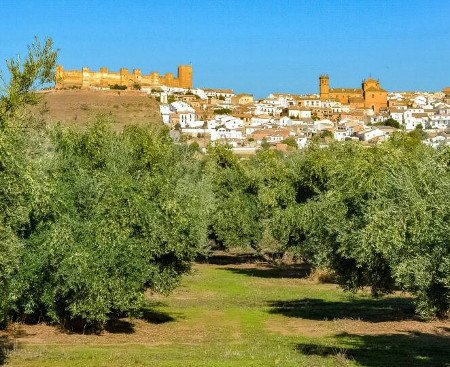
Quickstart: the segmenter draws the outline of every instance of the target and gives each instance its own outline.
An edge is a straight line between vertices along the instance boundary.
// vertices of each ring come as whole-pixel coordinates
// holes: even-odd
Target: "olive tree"
[[[355,143],[335,144],[318,154],[314,151],[307,151],[305,155],[317,158],[308,168],[304,165],[309,159],[301,158],[303,173],[298,173],[298,203],[286,212],[286,216],[282,217],[279,233],[292,239],[291,244],[310,261],[317,265],[330,267],[336,272],[341,285],[351,290],[370,285],[374,294],[390,292],[399,287],[416,295],[418,312],[425,316],[445,316],[449,311],[450,241],[450,180],[448,162],[441,158],[442,152],[436,151],[403,134],[399,134],[379,147],[365,148]],[[304,172],[309,170],[310,179],[306,178]],[[316,183],[311,191],[310,182]]]
[[[37,156],[41,153],[42,130],[34,118],[26,114],[27,105],[36,103],[38,99],[33,91],[41,85],[52,81],[57,55],[51,39],[47,39],[43,46],[37,38],[28,48],[28,53],[25,59],[18,58],[7,61],[8,77],[1,76],[0,103],[0,325],[5,325],[7,320],[10,307],[9,296],[11,277],[16,270],[22,249],[24,240],[30,233],[33,227],[33,215],[40,212],[37,203],[42,191],[41,183],[45,181],[40,173]]]
[[[226,249],[233,247],[244,247],[258,248],[262,233],[262,228],[258,206],[255,184],[248,175],[245,163],[232,153],[231,149],[225,146],[216,146],[209,149],[204,166],[205,173],[211,183],[214,196],[214,209],[210,220],[209,237],[220,247]]]
[[[56,128],[52,135],[53,153],[44,166],[49,178],[49,208],[36,225],[36,229],[24,245],[19,272],[15,275],[12,295],[18,315],[42,315],[61,325],[102,327],[110,318],[123,314],[133,314],[139,311],[146,288],[167,293],[178,283],[181,274],[189,270],[192,261],[198,252],[202,252],[206,241],[206,231],[209,203],[208,186],[200,174],[199,168],[187,147],[174,145],[165,129],[131,127],[120,133],[114,132],[105,121],[99,120],[86,130]]]

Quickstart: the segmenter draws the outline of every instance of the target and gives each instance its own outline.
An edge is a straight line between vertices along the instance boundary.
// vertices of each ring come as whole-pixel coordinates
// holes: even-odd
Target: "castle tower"
[[[321,100],[325,100],[329,99],[330,87],[329,80],[329,76],[326,74],[322,74],[319,78],[320,84],[319,82],[320,90],[320,98]]]
[[[108,79],[109,69],[106,67],[101,67],[100,70],[100,86],[103,87],[107,87],[108,85]]]
[[[120,85],[123,85],[128,86],[129,82],[129,72],[128,68],[122,68],[119,70],[120,78]]]
[[[178,73],[179,87],[183,88],[190,89],[193,87],[193,70],[192,65],[180,65],[178,68]]]
[[[85,67],[83,67],[82,70],[82,83],[81,88],[89,88],[89,87],[91,84],[91,73],[89,68]]]
[[[55,85],[56,89],[63,88],[64,86],[64,70],[63,66],[60,65],[56,67],[56,76]]]
[[[142,82],[142,73],[141,69],[133,69],[133,83],[138,84],[140,85]]]

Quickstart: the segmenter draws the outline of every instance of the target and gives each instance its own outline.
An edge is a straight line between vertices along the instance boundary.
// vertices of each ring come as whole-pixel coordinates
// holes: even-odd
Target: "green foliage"
[[[332,139],[333,137],[333,133],[329,130],[324,130],[320,133],[320,137],[323,139]]]
[[[271,145],[267,140],[266,138],[263,138],[261,142],[261,148],[264,150],[268,150],[271,146]]]
[[[36,226],[36,230],[26,242],[19,272],[15,275],[12,293],[18,315],[43,315],[58,323],[71,326],[77,324],[102,327],[109,318],[125,313],[132,314],[138,311],[146,288],[161,292],[167,292],[177,285],[180,275],[188,270],[196,253],[202,252],[206,239],[208,208],[208,188],[188,150],[174,145],[165,130],[131,127],[117,134],[101,119],[84,132],[57,128],[52,135],[54,151],[46,166],[48,174],[51,206]]]
[[[173,144],[166,129],[130,127],[118,134],[101,117],[85,131],[56,128],[46,130],[23,112],[25,106],[36,102],[35,87],[52,80],[56,57],[50,39],[43,46],[37,41],[31,46],[24,64],[19,59],[7,62],[11,77],[0,100],[0,325],[4,326],[12,313],[20,317],[43,316],[62,325],[102,327],[111,317],[138,313],[145,289],[168,293],[188,269],[194,257],[205,250],[208,237],[222,248],[251,247],[263,252],[265,244],[272,243],[281,251],[293,250],[313,265],[332,269],[343,287],[352,291],[369,285],[375,295],[392,291],[397,287],[410,292],[417,297],[417,310],[421,315],[445,317],[449,313],[450,295],[450,149],[435,150],[420,143],[426,134],[420,125],[413,132],[396,134],[387,142],[368,149],[355,142],[333,143],[323,150],[314,144],[304,151],[282,153],[268,149],[270,145],[264,140],[256,156],[248,159],[238,159],[227,146],[211,147],[202,161],[198,161],[198,145]],[[325,130],[318,139],[332,137],[331,132]]]
[[[198,142],[195,141],[193,142],[189,145],[189,149],[193,152],[200,152],[200,146]]]
[[[396,120],[392,118],[388,118],[388,119],[382,122],[377,123],[374,125],[383,126],[390,126],[395,128],[400,129],[401,127],[400,123]]]
[[[141,90],[141,84],[139,83],[133,83],[132,89],[133,88],[135,90]]]
[[[414,130],[407,133],[412,138],[420,141],[428,138],[428,134],[423,130],[423,128],[422,124],[418,124]]]
[[[210,229],[210,238],[216,242],[216,244],[223,248],[238,247],[249,247],[258,248],[259,242],[262,236],[262,225],[259,220],[258,204],[254,184],[248,176],[244,162],[239,160],[228,147],[222,146],[210,147],[209,154],[205,167],[206,174],[210,178],[215,199],[215,207],[212,215]]]
[[[261,150],[252,159],[238,160],[227,148],[219,147],[209,153],[209,168],[217,202],[212,221],[211,236],[226,248],[237,246],[250,246],[261,251],[266,237],[273,239],[278,251],[292,250],[315,266],[331,268],[336,274],[338,282],[347,290],[370,286],[374,295],[390,292],[399,287],[416,295],[417,310],[421,315],[445,317],[449,310],[450,258],[450,183],[448,150],[437,151],[424,145],[406,133],[393,134],[388,142],[369,149],[356,142],[332,143],[327,149],[313,145],[305,151],[284,154],[270,150]]]
[[[232,113],[232,110],[230,109],[224,108],[220,108],[218,109],[214,109],[214,113],[217,114],[224,115],[228,115]]]
[[[298,146],[295,138],[293,137],[289,137],[285,139],[282,142],[287,145],[295,149],[298,149]]]
[[[40,125],[33,119],[25,115],[24,109],[27,104],[33,104],[37,102],[37,97],[33,92],[38,86],[53,80],[53,73],[56,61],[56,56],[51,39],[46,40],[44,46],[37,40],[28,47],[28,54],[23,63],[20,57],[6,61],[10,76],[8,83],[4,82],[4,91],[0,98],[0,327],[6,325],[11,305],[10,299],[11,279],[17,268],[23,245],[23,240],[27,238],[34,227],[35,221],[41,214],[41,209],[47,203],[38,204],[43,194],[45,179],[39,169],[39,157],[45,154],[42,148],[45,144]]]
[[[445,316],[449,308],[450,295],[448,287],[450,274],[450,256],[448,244],[450,240],[450,180],[448,168],[441,160],[439,153],[404,135],[400,134],[378,147],[368,149],[354,143],[334,144],[328,149],[306,151],[305,157],[295,157],[300,171],[294,180],[298,190],[296,196],[297,203],[278,215],[278,225],[274,231],[275,237],[290,244],[305,258],[317,265],[329,267],[335,271],[341,285],[351,290],[370,285],[374,294],[389,292],[398,286],[417,295],[418,312],[425,316]]]
[[[53,43],[51,38],[47,39],[43,45],[36,36],[35,42],[28,46],[28,54],[23,62],[19,55],[16,59],[11,59],[7,60],[7,67],[9,74],[9,81],[7,82],[2,78],[4,92],[0,93],[0,123],[3,123],[6,118],[11,118],[17,116],[26,105],[37,103],[38,99],[34,92],[37,87],[54,81],[54,76],[57,54],[53,47]]]
[[[126,90],[127,88],[127,86],[125,85],[113,84],[115,85],[109,85],[109,88],[113,90]]]
[[[10,287],[11,277],[16,268],[21,249],[20,235],[29,224],[29,216],[32,210],[32,194],[34,190],[33,170],[27,154],[27,140],[21,127],[12,125],[9,120],[5,120],[0,130],[0,236],[0,327],[5,326],[8,318],[9,306],[8,300]]]

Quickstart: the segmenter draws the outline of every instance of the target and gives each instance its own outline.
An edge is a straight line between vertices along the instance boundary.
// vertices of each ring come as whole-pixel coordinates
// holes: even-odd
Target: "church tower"
[[[329,77],[327,74],[323,74],[319,77],[320,85],[320,98],[321,100],[325,100],[329,99],[330,87],[329,81]]]

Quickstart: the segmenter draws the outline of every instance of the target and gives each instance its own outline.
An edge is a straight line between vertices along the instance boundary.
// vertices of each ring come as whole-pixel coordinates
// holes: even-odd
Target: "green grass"
[[[278,269],[221,266],[215,265],[197,265],[192,275],[185,277],[180,288],[167,298],[150,296],[154,306],[143,317],[148,321],[134,320],[121,320],[121,324],[114,325],[109,333],[99,336],[60,334],[57,339],[30,342],[27,336],[19,339],[19,349],[9,354],[8,365],[15,366],[70,367],[103,366],[107,367],[138,366],[386,366],[444,366],[450,362],[450,330],[440,323],[420,323],[415,321],[410,299],[398,296],[375,300],[364,294],[352,295],[344,292],[334,285],[316,284],[305,279],[281,278]],[[411,332],[398,332],[399,325],[412,330]],[[27,332],[32,334],[35,327],[28,327]]]

